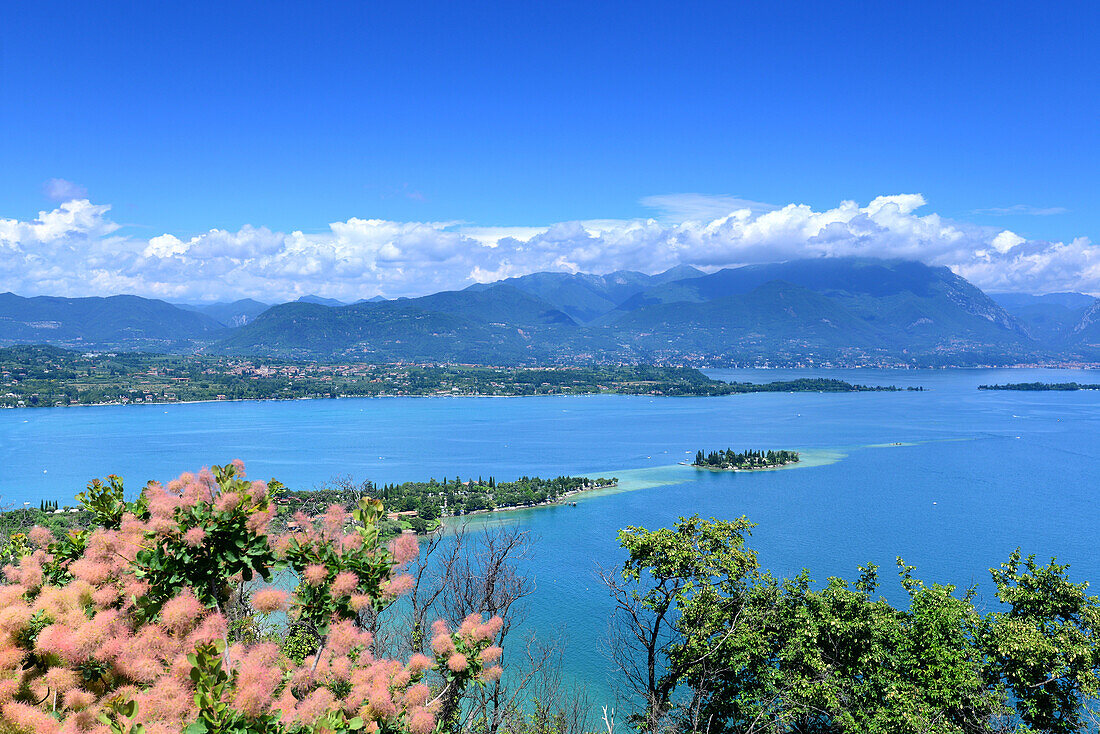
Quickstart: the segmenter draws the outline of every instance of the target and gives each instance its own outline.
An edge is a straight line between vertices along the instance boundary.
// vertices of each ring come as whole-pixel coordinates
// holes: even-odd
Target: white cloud
[[[639,203],[646,207],[657,210],[662,221],[673,221],[678,222],[686,220],[708,221],[725,216],[732,212],[742,209],[746,209],[754,213],[764,212],[779,208],[774,205],[726,195],[711,195],[695,193],[680,193],[676,194],[653,195],[641,198]]]
[[[1007,253],[1015,247],[1026,242],[1024,238],[1008,230],[1004,230],[995,236],[991,243],[995,250],[1002,254]]]
[[[1017,204],[1009,207],[996,207],[979,209],[975,209],[972,213],[981,215],[1000,216],[1022,215],[1033,216],[1049,216],[1067,213],[1069,210],[1063,207],[1038,207],[1022,204]]]
[[[590,220],[539,226],[484,227],[462,222],[404,222],[359,218],[333,223],[321,233],[283,232],[248,225],[236,231],[215,229],[186,238],[166,232],[148,239],[124,235],[109,217],[109,207],[74,198],[30,220],[0,219],[0,289],[24,294],[89,295],[129,293],[180,300],[223,300],[246,296],[273,302],[312,293],[350,301],[380,293],[387,296],[416,295],[543,270],[602,273],[622,269],[656,272],[681,263],[710,268],[811,257],[855,255],[917,259],[933,265],[947,265],[985,289],[1002,290],[1100,292],[1100,255],[1087,237],[1067,242],[1030,241],[1012,231],[945,219],[934,213],[919,214],[926,204],[921,194],[882,196],[863,206],[851,200],[821,211],[797,204],[762,209],[742,200],[703,203],[693,194],[683,199],[682,219]]]
[[[43,190],[45,194],[50,200],[58,202],[84,198],[87,194],[86,188],[80,185],[62,178],[50,178],[43,186]]]

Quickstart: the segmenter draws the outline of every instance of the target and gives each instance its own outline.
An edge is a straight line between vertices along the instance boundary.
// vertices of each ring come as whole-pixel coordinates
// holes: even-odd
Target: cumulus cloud
[[[87,192],[86,188],[80,185],[62,178],[51,178],[44,184],[43,189],[46,196],[53,201],[59,202],[82,198],[86,196]]]
[[[679,199],[681,219],[587,220],[540,226],[486,227],[460,222],[401,222],[357,217],[332,223],[322,233],[280,232],[261,226],[246,226],[234,231],[215,229],[191,236],[164,233],[148,238],[123,234],[110,217],[110,207],[81,198],[69,200],[31,220],[0,219],[0,289],[24,294],[89,295],[131,293],[174,300],[222,300],[247,297],[274,302],[312,293],[349,301],[376,295],[416,295],[545,270],[604,273],[624,268],[654,273],[682,263],[707,269],[799,258],[855,255],[912,259],[949,267],[986,290],[1100,292],[1100,260],[1092,243],[1084,236],[1065,243],[1029,240],[1010,230],[945,219],[934,213],[921,213],[928,206],[920,193],[878,197],[864,205],[849,200],[821,211],[799,203],[775,208],[723,197],[705,202],[695,194]],[[658,196],[669,213],[676,201]]]

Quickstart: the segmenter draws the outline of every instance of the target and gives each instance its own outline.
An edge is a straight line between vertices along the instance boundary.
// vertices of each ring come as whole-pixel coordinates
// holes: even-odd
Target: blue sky
[[[1028,241],[1069,243],[1100,236],[1100,210],[1094,205],[1100,149],[1100,65],[1094,61],[1100,3],[628,3],[192,3],[182,4],[37,2],[8,7],[0,50],[0,218],[26,225],[71,196],[109,207],[110,235],[144,241],[166,233],[185,241],[214,229],[238,234],[244,225],[330,236],[332,223],[356,219],[538,228],[566,222],[656,217],[668,223],[697,211],[680,194],[724,195],[779,206],[801,204],[823,213],[850,199],[865,207],[879,195],[922,194],[920,213],[988,229],[987,244],[1003,229]],[[1029,287],[1094,287],[1090,278],[1051,280],[1049,273]],[[47,279],[9,278],[24,291],[52,286]],[[1093,261],[1078,252],[1078,268]]]

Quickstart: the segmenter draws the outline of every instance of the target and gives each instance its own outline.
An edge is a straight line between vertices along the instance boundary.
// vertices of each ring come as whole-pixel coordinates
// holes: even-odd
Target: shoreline
[[[706,470],[714,472],[732,472],[730,473],[745,472],[750,473],[754,472],[774,470],[789,468],[797,465],[802,462],[785,462],[787,463],[770,466],[752,467],[745,468],[709,466],[694,464],[687,464],[692,468],[699,470]]]
[[[346,395],[330,397],[317,397],[307,396],[288,398],[233,398],[144,403],[124,403],[116,402],[94,403],[80,403],[65,405],[18,406],[0,406],[0,410],[33,410],[106,407],[158,407],[178,405],[194,405],[216,403],[278,403],[302,401],[328,401],[362,399],[404,399],[411,398],[434,399],[471,398],[496,399],[555,398],[578,398],[608,395],[641,398],[689,399],[706,398],[735,398],[750,395],[779,394],[813,394],[846,395],[863,393],[910,392],[916,391],[879,389],[869,390],[830,391],[825,390],[785,391],[762,391],[708,395],[704,394],[669,395],[661,393],[628,393],[609,390],[571,393],[550,393],[523,395],[497,395],[473,393],[401,395],[391,394],[363,395]],[[923,392],[930,392],[926,387]]]
[[[453,521],[476,517],[480,520],[486,520],[505,513],[539,509],[564,505],[566,497],[582,495],[588,498],[621,492],[628,492],[691,482],[695,472],[689,474],[686,470],[697,470],[702,468],[687,464],[672,464],[601,472],[604,477],[610,472],[619,480],[613,484],[574,491],[561,496],[562,501],[546,502],[533,505],[508,507],[491,510],[479,510],[467,514],[440,518],[440,530],[452,529],[462,524]],[[845,458],[846,454],[834,449],[807,449],[799,452],[804,458],[797,462],[791,462],[782,466],[768,467],[767,471],[787,470],[801,468],[811,468],[830,464]],[[668,475],[655,480],[651,475],[659,473]],[[716,473],[724,473],[730,470],[712,470]],[[682,473],[677,476],[671,473]],[[597,476],[593,474],[581,476]]]
[[[619,481],[610,484],[594,486],[567,492],[552,501],[546,501],[530,505],[516,505],[489,509],[477,510],[461,515],[450,515],[440,518],[440,529],[447,528],[448,521],[476,516],[487,516],[516,511],[529,510],[540,508],[556,506],[565,506],[569,497],[590,493],[599,490],[613,489],[619,487]]]

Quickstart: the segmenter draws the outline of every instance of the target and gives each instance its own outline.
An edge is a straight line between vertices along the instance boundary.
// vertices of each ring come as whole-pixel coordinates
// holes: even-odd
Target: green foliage
[[[296,627],[282,640],[280,647],[281,652],[297,664],[301,665],[306,658],[316,654],[318,646],[318,637],[312,633]]]
[[[43,611],[38,611],[31,617],[30,622],[17,636],[17,641],[20,646],[29,652],[33,650],[37,638],[40,632],[54,621],[50,615]]]
[[[104,710],[99,713],[98,719],[108,727],[111,734],[145,734],[146,729],[143,724],[127,722],[127,719],[131,719],[136,716],[138,709],[137,703],[131,699],[127,700],[116,698],[109,701]]]
[[[29,554],[32,550],[26,533],[22,532],[12,532],[8,531],[0,541],[0,561],[5,565],[12,564],[16,562],[24,556]]]
[[[382,609],[385,604],[382,583],[388,579],[394,561],[390,553],[379,550],[380,536],[378,523],[384,513],[381,500],[363,499],[351,515],[355,523],[353,530],[362,541],[355,547],[341,547],[331,542],[324,542],[327,538],[295,537],[291,540],[285,554],[285,562],[302,579],[308,567],[318,565],[326,570],[326,578],[322,583],[310,584],[304,578],[296,592],[300,621],[311,625],[322,633],[333,619],[354,619],[358,615],[350,595],[338,596],[332,592],[331,583],[339,572],[353,571],[358,579],[357,593],[369,596],[376,608]]]
[[[736,452],[731,449],[712,451],[705,455],[702,450],[698,451],[694,462],[695,466],[725,469],[748,470],[784,466],[790,463],[797,463],[800,459],[798,452],[786,450],[748,450],[741,452]]]
[[[73,577],[68,570],[69,564],[81,557],[86,550],[88,537],[91,531],[86,529],[73,529],[62,538],[49,545],[48,550],[51,560],[43,565],[44,578],[47,583],[58,585],[63,585],[71,581]]]
[[[654,531],[628,527],[619,537],[629,556],[621,572],[631,596],[613,586],[620,612],[645,623],[631,630],[653,631],[653,641],[666,634],[669,644],[649,644],[636,651],[656,662],[655,673],[630,678],[646,704],[646,713],[634,719],[639,728],[652,732],[674,718],[692,730],[706,721],[711,732],[959,733],[1002,731],[1014,711],[1027,732],[1080,732],[1086,725],[1088,708],[1100,689],[1100,600],[1085,595],[1086,585],[1069,582],[1064,564],[1041,566],[1015,552],[1007,564],[991,571],[1004,609],[983,616],[975,609],[972,589],[960,597],[952,585],[925,585],[912,577],[912,568],[898,560],[901,585],[908,595],[908,607],[896,607],[875,595],[878,587],[877,569],[865,568],[855,583],[832,577],[818,590],[806,572],[782,582],[756,567],[755,556],[742,542],[751,525],[743,519],[734,524],[683,518],[673,528]]]
[[[990,662],[990,673],[1006,684],[1025,723],[1037,731],[1064,732],[1078,731],[1085,725],[1084,704],[1100,692],[1100,600],[1086,595],[1087,583],[1073,584],[1067,577],[1068,566],[1051,562],[1045,566],[1038,566],[1033,555],[1023,559],[1018,548],[1006,563],[991,571],[999,600],[1010,609],[991,614],[984,642]]]
[[[271,569],[276,560],[265,535],[249,525],[253,516],[268,510],[270,500],[266,496],[258,505],[251,500],[252,484],[237,476],[235,466],[227,465],[212,468],[219,498],[232,500],[227,502],[201,502],[177,510],[174,517],[179,532],[164,536],[149,534],[147,545],[136,554],[134,576],[149,583],[149,592],[137,601],[149,616],[155,615],[163,604],[186,588],[192,588],[201,602],[211,607],[223,605],[229,597],[228,580],[239,575],[247,582],[257,575],[270,582]],[[201,543],[188,543],[186,533],[194,528],[205,534]]]
[[[619,542],[629,553],[620,575],[628,585],[622,592],[621,600],[632,615],[646,615],[654,621],[650,630],[642,630],[642,637],[649,636],[648,648],[642,651],[648,659],[642,682],[648,712],[635,723],[652,727],[671,708],[673,695],[691,668],[685,662],[704,655],[723,634],[715,624],[736,614],[749,581],[758,568],[757,555],[746,546],[745,541],[754,525],[743,517],[733,521],[703,521],[697,516],[680,519],[673,528],[652,531],[637,527],[629,527],[619,533]],[[666,625],[678,626],[682,634],[666,651],[667,656],[662,669],[657,640],[664,635]]]
[[[265,714],[258,716],[247,716],[233,708],[228,701],[229,692],[233,690],[233,678],[225,671],[224,660],[226,645],[223,640],[217,640],[212,643],[198,646],[195,652],[186,656],[191,665],[190,677],[195,686],[195,701],[198,708],[198,719],[184,729],[184,734],[273,734],[280,731],[277,715]]]
[[[76,500],[92,515],[96,524],[107,529],[119,529],[123,515],[128,511],[134,511],[139,508],[129,506],[124,497],[123,479],[115,475],[109,475],[106,479],[106,483],[97,478],[89,483],[86,490],[76,496]]]

